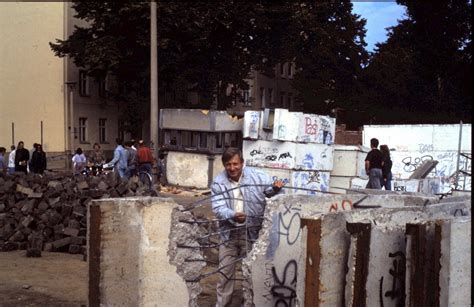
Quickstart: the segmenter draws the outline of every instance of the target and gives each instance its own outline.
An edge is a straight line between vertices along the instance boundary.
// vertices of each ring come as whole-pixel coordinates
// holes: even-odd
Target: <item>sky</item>
[[[360,15],[367,20],[366,27],[367,31],[365,39],[367,44],[366,49],[372,53],[376,43],[385,41],[387,32],[385,28],[396,25],[398,24],[397,19],[404,19],[405,8],[394,1],[352,1],[353,5],[353,13]]]

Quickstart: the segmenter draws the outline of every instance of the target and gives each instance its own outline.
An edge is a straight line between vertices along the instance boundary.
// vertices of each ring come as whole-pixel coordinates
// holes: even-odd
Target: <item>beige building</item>
[[[58,39],[65,40],[72,32],[74,23],[79,22],[72,17],[71,2],[1,2],[0,7],[0,87],[0,145],[9,149],[10,145],[24,140],[26,148],[31,149],[34,142],[41,143],[49,157],[73,151],[79,146],[84,150],[90,150],[95,142],[101,143],[104,150],[111,150],[116,146],[114,141],[118,134],[118,106],[106,99],[107,83],[103,80],[95,80],[87,76],[73,64],[70,59],[56,57],[48,44]]]
[[[251,71],[247,80],[246,80],[249,85],[249,90],[239,90],[241,98],[236,100],[233,107],[228,111],[238,114],[242,114],[248,110],[261,110],[267,108],[285,108],[294,111],[298,110],[301,107],[295,103],[295,92],[290,85],[295,73],[295,64],[290,62],[287,63],[277,64],[274,69],[274,77],[271,77],[256,71]]]

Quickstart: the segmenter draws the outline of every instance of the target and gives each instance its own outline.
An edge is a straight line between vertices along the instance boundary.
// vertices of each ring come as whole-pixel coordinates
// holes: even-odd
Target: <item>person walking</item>
[[[45,169],[46,169],[47,165],[46,155],[42,148],[42,144],[36,144],[36,149],[33,153],[31,160],[31,168],[32,172],[40,174],[43,174]]]
[[[5,174],[7,170],[7,163],[5,162],[5,158],[6,148],[4,147],[0,147],[0,173],[1,173]]]
[[[114,156],[112,160],[104,165],[103,167],[106,168],[110,168],[115,167],[119,176],[121,180],[126,180],[127,162],[128,156],[127,158],[127,153],[125,149],[122,145],[122,141],[119,137],[115,140],[117,145],[114,151]]]
[[[31,166],[32,161],[31,159],[33,155],[33,154],[36,150],[36,148],[38,145],[38,143],[33,143],[33,147],[34,148],[30,149],[29,154],[30,159],[27,165],[28,165],[27,168],[28,172],[33,172],[34,174],[34,170],[32,168],[32,164]]]
[[[241,256],[250,250],[253,243],[257,238],[262,223],[266,197],[271,197],[280,192],[284,184],[280,180],[273,182],[267,174],[260,170],[244,167],[244,161],[241,151],[236,148],[227,148],[222,156],[222,162],[224,166],[224,170],[216,176],[211,186],[212,202],[212,209],[219,221],[219,226],[221,241],[219,249],[219,266],[220,276],[217,286],[217,302],[216,306],[221,307],[228,306],[231,302],[234,289],[235,264]]]
[[[30,155],[28,150],[24,148],[24,142],[20,141],[18,144],[15,154],[15,171],[18,172],[23,172],[27,175],[28,162],[30,158]]]
[[[15,157],[16,149],[15,145],[11,145],[11,151],[8,158],[8,174],[13,174],[15,171]]]
[[[382,145],[381,144],[380,149],[382,153],[383,160],[382,173],[382,180],[381,184],[385,189],[386,190],[391,190],[392,173],[391,171],[392,165],[392,161],[390,157],[390,151],[388,145]]]
[[[370,177],[366,187],[368,189],[381,189],[381,183],[383,179],[382,175],[382,171],[383,161],[382,152],[378,149],[379,141],[375,137],[370,140],[371,147],[371,151],[367,155],[365,161],[365,166],[366,174]]]
[[[135,176],[136,172],[137,158],[137,151],[132,147],[134,143],[134,141],[129,141],[125,143],[125,149],[127,153],[127,165],[126,178],[129,179],[134,176]]]
[[[81,173],[84,169],[86,165],[87,161],[87,159],[83,152],[81,148],[77,148],[75,154],[72,158],[73,166],[73,171],[76,175]]]

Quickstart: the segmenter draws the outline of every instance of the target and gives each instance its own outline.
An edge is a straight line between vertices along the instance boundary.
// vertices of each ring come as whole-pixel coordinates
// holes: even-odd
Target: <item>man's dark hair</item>
[[[371,147],[377,148],[379,144],[379,142],[377,138],[372,138],[370,141]]]
[[[222,156],[222,163],[224,164],[231,160],[235,155],[237,155],[241,158],[240,159],[242,163],[244,161],[241,150],[237,148],[229,147],[224,152]]]
[[[15,150],[16,149],[15,145],[11,145],[11,148],[10,146],[11,150]]]
[[[122,145],[123,143],[122,139],[120,138],[116,138],[116,140],[115,140],[117,145]]]
[[[4,147],[0,147],[0,153],[5,153],[6,152],[6,148]]]

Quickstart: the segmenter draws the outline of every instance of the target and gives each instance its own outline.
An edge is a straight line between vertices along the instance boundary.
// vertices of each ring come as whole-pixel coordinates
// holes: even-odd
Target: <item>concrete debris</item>
[[[128,183],[118,183],[114,177],[87,177],[79,176],[73,177],[66,174],[56,174],[44,176],[17,174],[13,175],[1,175],[0,198],[0,251],[6,251],[20,249],[27,249],[27,256],[33,257],[40,256],[42,250],[75,253],[85,253],[85,237],[87,226],[87,208],[92,200],[111,196],[120,197],[135,195],[157,195],[155,191],[150,191],[138,181],[132,181]],[[33,231],[39,233],[41,238],[32,238]]]

